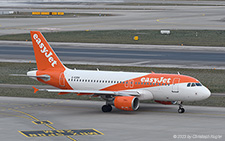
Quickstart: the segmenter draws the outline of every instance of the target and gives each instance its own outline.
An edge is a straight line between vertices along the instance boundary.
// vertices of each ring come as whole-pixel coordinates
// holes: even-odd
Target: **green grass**
[[[172,30],[170,35],[161,35],[159,30],[107,30],[105,31],[81,31],[59,32],[53,32],[43,33],[46,39],[50,42],[70,42],[93,43],[103,43],[124,44],[136,44],[159,45],[177,45],[200,46],[225,46],[225,30]],[[6,35],[0,36],[0,40],[8,40],[23,41],[27,41],[25,40],[31,41],[30,34],[29,33],[25,34]],[[133,38],[135,36],[139,36],[139,40],[134,42]]]
[[[191,76],[196,78],[200,81],[212,91],[212,92],[223,93],[225,92],[225,70],[204,69],[191,69],[171,68],[160,68],[140,67],[136,67],[116,66],[110,66],[90,65],[80,65],[72,64],[74,65],[69,64],[71,65],[66,65],[67,67],[72,68],[90,70],[96,70],[97,67],[101,70],[116,71],[137,72],[150,72],[152,71],[156,73],[171,73],[175,74],[178,72],[182,73],[180,74]],[[0,83],[5,84],[3,83],[14,84],[29,84],[34,85],[43,84],[32,79],[25,77],[21,77],[9,76],[9,74],[26,74],[29,68],[35,68],[36,66],[35,64],[31,63],[0,63]]]

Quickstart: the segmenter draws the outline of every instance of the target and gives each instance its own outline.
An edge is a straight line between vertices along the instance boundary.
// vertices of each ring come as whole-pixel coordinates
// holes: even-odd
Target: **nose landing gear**
[[[179,103],[178,101],[179,106],[178,113],[184,113],[185,112],[185,108],[184,110],[181,100]]]

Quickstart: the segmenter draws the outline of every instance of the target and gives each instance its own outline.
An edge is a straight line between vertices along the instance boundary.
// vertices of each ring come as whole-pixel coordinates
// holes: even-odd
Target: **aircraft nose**
[[[210,97],[211,95],[211,93],[209,89],[205,87],[204,86],[203,94],[203,98],[206,99]]]

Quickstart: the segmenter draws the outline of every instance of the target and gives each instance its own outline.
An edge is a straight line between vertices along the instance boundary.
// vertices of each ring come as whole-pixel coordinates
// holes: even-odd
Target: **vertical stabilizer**
[[[30,31],[32,41],[33,45],[34,52],[36,60],[38,70],[56,69],[61,70],[65,70],[65,68],[64,66],[49,44],[40,31]]]

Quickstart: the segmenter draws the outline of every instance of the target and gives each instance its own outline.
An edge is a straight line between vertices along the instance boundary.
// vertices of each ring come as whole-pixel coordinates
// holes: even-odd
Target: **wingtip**
[[[33,86],[34,92],[35,93],[40,90],[38,89]]]

